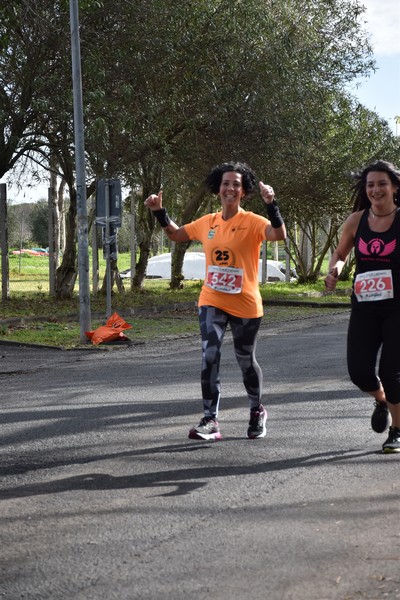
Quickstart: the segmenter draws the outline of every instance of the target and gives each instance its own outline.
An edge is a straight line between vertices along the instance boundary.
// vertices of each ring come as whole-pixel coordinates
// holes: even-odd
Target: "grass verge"
[[[116,293],[112,296],[112,312],[117,311],[133,328],[126,331],[127,337],[133,341],[149,341],[173,335],[194,335],[198,333],[197,311],[195,306],[201,287],[201,282],[186,281],[183,290],[169,290],[169,282],[157,280],[146,280],[142,290],[120,294]],[[85,346],[80,339],[79,310],[79,298],[63,301],[56,301],[45,294],[36,293],[18,296],[0,305],[0,340],[24,344],[37,344],[56,347],[73,348]],[[282,320],[301,318],[327,310],[329,305],[341,304],[345,307],[349,305],[349,284],[341,281],[335,294],[325,292],[323,281],[313,285],[300,285],[296,283],[276,283],[259,286],[265,305],[272,304],[268,309],[266,318],[270,323]],[[91,298],[90,308],[92,316],[92,330],[105,324],[106,298],[102,295],[97,295]],[[288,306],[273,306],[274,302],[286,302]],[[289,306],[300,302],[303,306]]]

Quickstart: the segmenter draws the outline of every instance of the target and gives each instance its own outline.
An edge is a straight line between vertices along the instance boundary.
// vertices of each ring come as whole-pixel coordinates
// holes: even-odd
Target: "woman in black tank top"
[[[374,397],[374,410],[371,417],[371,427],[379,434],[389,429],[389,434],[382,448],[384,453],[400,453],[400,170],[387,161],[376,161],[355,176],[356,182],[353,188],[354,210],[344,224],[341,239],[330,261],[328,275],[325,280],[326,289],[334,290],[342,269],[350,251],[354,248],[356,263],[351,301],[352,306],[347,339],[347,361],[350,378],[360,389]]]

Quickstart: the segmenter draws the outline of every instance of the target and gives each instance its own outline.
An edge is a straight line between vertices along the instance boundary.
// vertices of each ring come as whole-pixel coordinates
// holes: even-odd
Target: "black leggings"
[[[204,411],[204,416],[217,417],[220,398],[220,377],[219,372],[221,356],[221,348],[224,335],[229,322],[231,328],[234,344],[235,355],[242,372],[243,382],[248,396],[250,408],[258,408],[261,399],[262,387],[262,371],[255,358],[256,338],[261,322],[261,317],[257,318],[245,319],[233,316],[217,308],[210,306],[201,306],[199,310],[199,318],[202,343],[202,362],[201,381]]]
[[[390,307],[384,305],[376,306],[365,306],[359,307],[353,305],[348,329],[347,348],[347,359],[349,375],[353,383],[365,392],[373,392],[379,389],[381,380],[384,389],[387,401],[392,404],[400,404],[400,312],[399,305]],[[376,369],[379,350],[381,350],[378,373],[379,379],[376,373]]]

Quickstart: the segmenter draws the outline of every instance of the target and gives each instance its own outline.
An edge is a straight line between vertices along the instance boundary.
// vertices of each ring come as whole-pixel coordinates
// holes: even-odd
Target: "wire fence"
[[[39,294],[54,294],[55,288],[56,265],[51,261],[55,258],[49,255],[48,248],[38,247],[23,247],[23,237],[21,232],[19,248],[14,246],[9,247],[8,239],[6,189],[4,184],[0,184],[0,248],[1,252],[0,271],[0,279],[2,287],[1,300],[12,299],[26,295]],[[109,233],[110,251],[115,248],[119,273],[128,270],[132,267],[132,257],[136,255],[137,260],[137,246],[135,226],[135,219],[130,215],[124,212],[118,222],[118,228]],[[102,249],[105,243],[103,226],[103,236],[101,227],[93,224],[90,235],[89,254],[89,286],[91,292],[96,292],[102,287],[106,272],[106,263]],[[268,250],[264,243],[262,253],[264,261],[263,268],[267,258],[284,263],[288,272],[290,268],[285,249],[284,243],[269,244]],[[151,250],[152,255],[162,254],[166,251],[173,252],[173,245],[165,237],[162,231],[155,234]],[[100,201],[103,195],[99,194],[98,207],[92,200],[93,210],[98,208],[101,214],[103,209]],[[48,245],[53,248],[52,228],[48,227],[49,234]],[[50,202],[48,215],[50,224],[52,218]],[[191,250],[196,250],[198,245],[192,243]],[[119,247],[123,249],[123,253],[117,251]],[[95,219],[102,225],[100,218]],[[75,282],[75,290],[79,288]],[[59,255],[60,263],[63,257]],[[265,281],[265,272],[262,280]],[[126,284],[124,288],[129,289]]]
[[[8,289],[8,298],[13,299],[30,295],[51,293],[50,278],[50,258],[46,249],[34,248],[21,251],[11,251],[8,257],[9,266]],[[89,247],[89,286],[91,292],[96,292],[102,287],[106,274],[106,262],[100,250],[99,257],[94,268],[92,257],[92,249]],[[120,273],[129,272],[131,267],[131,252],[117,254],[118,268]],[[159,261],[158,266],[154,263],[151,268],[149,262],[149,277],[156,277],[169,278],[168,269],[166,265],[161,270]],[[269,256],[265,274],[269,281],[276,281],[277,267],[271,266]],[[126,291],[130,291],[130,277],[128,273],[123,280],[123,287]],[[282,267],[285,263],[285,256],[280,253],[275,255],[271,254],[272,259],[279,258]],[[188,255],[192,255],[191,251],[187,251],[188,268],[191,263]],[[4,284],[3,274],[0,268],[0,279]],[[78,277],[74,287],[78,291]],[[193,279],[193,275],[189,275],[189,279]],[[284,274],[280,273],[283,281]],[[192,253],[198,255],[199,251]],[[153,274],[154,269],[158,274]],[[264,268],[261,263],[260,269]],[[185,272],[186,261],[184,267]]]
[[[50,270],[49,255],[45,250],[31,249],[23,251],[12,251],[8,257],[9,266],[8,289],[10,298],[38,293],[50,294]],[[118,254],[118,267],[120,271],[130,268],[130,253]],[[106,264],[104,259],[99,257],[98,270],[98,285],[101,287],[106,271]],[[93,265],[90,251],[89,260],[89,268],[90,288],[93,292]],[[3,282],[3,275],[1,267],[0,270],[0,278]]]
[[[28,252],[14,251],[9,255],[9,285],[10,297],[16,294],[39,293],[49,293],[49,260],[48,253],[39,253],[36,249]]]

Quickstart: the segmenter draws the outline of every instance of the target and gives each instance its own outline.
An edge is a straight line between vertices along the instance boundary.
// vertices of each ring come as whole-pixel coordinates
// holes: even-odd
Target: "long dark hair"
[[[367,175],[371,172],[384,172],[388,174],[393,185],[397,187],[397,190],[394,195],[394,201],[396,205],[400,206],[400,170],[391,163],[383,160],[377,160],[369,165],[359,172],[355,173],[351,173],[352,178],[357,182],[352,187],[352,198],[354,202],[353,208],[353,212],[359,211],[370,207],[371,204],[367,197],[366,188]]]
[[[223,176],[224,173],[229,172],[236,172],[242,175],[242,186],[246,197],[251,195],[257,190],[257,179],[255,174],[251,168],[244,163],[238,162],[227,162],[229,163],[224,163],[213,168],[206,178],[205,185],[211,193],[218,194]]]

